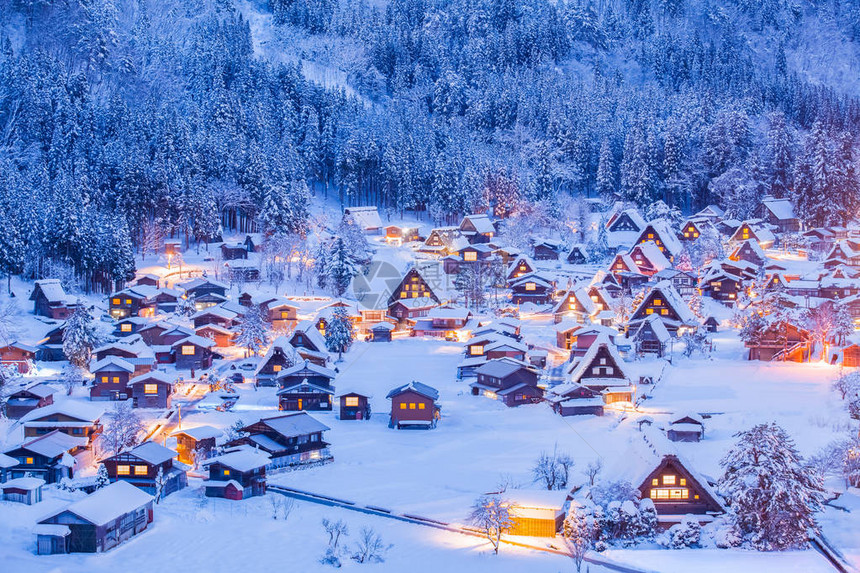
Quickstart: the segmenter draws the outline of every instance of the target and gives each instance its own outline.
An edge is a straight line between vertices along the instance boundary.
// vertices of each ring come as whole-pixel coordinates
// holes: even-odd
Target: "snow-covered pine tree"
[[[570,556],[573,561],[578,573],[581,571],[582,563],[586,553],[593,543],[593,531],[588,519],[587,515],[583,512],[571,502],[571,506],[563,523],[563,527],[562,534]]]
[[[92,323],[92,318],[84,303],[79,298],[76,308],[66,323],[63,333],[63,350],[64,354],[71,364],[80,368],[86,369],[89,365],[93,348],[97,345],[98,340],[94,325]]]
[[[329,287],[336,296],[342,296],[349,286],[350,282],[356,273],[355,265],[345,244],[342,238],[338,237],[334,242],[328,261],[328,272],[327,283]]]
[[[160,503],[163,497],[164,493],[164,489],[166,485],[166,478],[163,471],[163,467],[159,466],[158,471],[156,475],[154,480],[155,494],[154,496],[156,504]]]
[[[768,116],[770,123],[768,133],[768,149],[770,162],[768,168],[770,179],[769,193],[776,198],[786,198],[790,195],[793,172],[793,143],[791,134],[788,130],[786,123],[785,116],[782,112],[773,112]]]
[[[818,473],[813,467],[804,464],[790,436],[777,423],[758,424],[750,429],[736,434],[738,441],[720,462],[725,472],[719,481],[719,488],[729,502],[733,522],[739,533],[758,550],[783,550],[807,547],[810,533],[818,531],[815,514],[823,509],[823,491]]]
[[[95,489],[100,489],[108,485],[109,485],[110,481],[106,466],[101,462],[98,467],[95,485]]]
[[[615,163],[611,147],[608,138],[604,138],[601,144],[598,164],[596,176],[596,190],[600,197],[607,203],[614,199],[616,192]]]
[[[238,332],[236,338],[236,344],[241,347],[245,348],[249,354],[256,356],[268,341],[268,326],[262,311],[259,305],[252,304],[245,312],[238,327]]]
[[[326,346],[329,351],[338,353],[338,361],[342,360],[342,353],[348,350],[355,338],[354,328],[344,308],[338,307],[332,314],[332,316],[327,325],[325,335]]]

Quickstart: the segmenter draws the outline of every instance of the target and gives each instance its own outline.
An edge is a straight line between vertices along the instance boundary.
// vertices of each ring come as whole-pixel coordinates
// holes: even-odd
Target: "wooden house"
[[[248,250],[244,242],[239,242],[237,243],[222,243],[220,247],[221,255],[222,259],[226,261],[239,260],[243,260],[248,258]]]
[[[297,325],[298,321],[298,307],[285,299],[280,298],[266,302],[264,310],[267,318],[273,330],[278,331],[287,331]]]
[[[168,257],[168,262],[172,256],[181,255],[182,250],[181,245],[181,241],[177,240],[164,240],[165,253]]]
[[[50,484],[59,482],[63,479],[72,477],[76,461],[72,455],[87,446],[87,438],[72,437],[57,430],[54,430],[43,435],[27,439],[19,445],[8,448],[2,453],[18,461],[7,473],[10,478],[29,477],[37,477]]]
[[[641,274],[639,271],[639,267],[628,253],[617,253],[611,261],[608,269],[608,273],[617,278],[618,275],[625,273],[630,273]]]
[[[94,349],[93,353],[96,361],[102,361],[111,356],[123,359],[134,367],[133,376],[137,376],[150,371],[155,367],[156,361],[155,353],[143,340],[141,336],[133,336],[109,343]]]
[[[180,285],[184,292],[184,297],[189,299],[193,298],[195,307],[198,311],[208,307],[217,305],[226,301],[226,293],[228,289],[227,285],[219,281],[213,280],[206,277],[194,279]]]
[[[155,301],[157,311],[161,313],[171,313],[175,311],[178,305],[179,300],[183,297],[183,293],[176,289],[163,287],[159,289],[154,299]]]
[[[38,503],[42,501],[42,489],[45,484],[45,480],[33,477],[23,477],[12,479],[0,484],[0,500],[31,505]]]
[[[439,395],[437,390],[419,382],[413,381],[407,384],[398,387],[392,390],[387,394],[386,398],[391,400],[391,406],[389,427],[400,429],[408,427],[433,428],[441,417],[441,411],[437,403]]]
[[[276,377],[285,369],[292,367],[300,362],[299,356],[296,350],[288,341],[287,337],[281,336],[274,341],[258,364],[254,374],[256,386],[274,386]]]
[[[112,294],[108,297],[109,305],[109,314],[116,320],[120,320],[131,316],[148,317],[154,316],[156,308],[155,298],[159,290],[154,287],[143,285],[139,285],[130,287]]]
[[[682,242],[691,242],[696,240],[706,233],[717,235],[716,229],[708,218],[695,216],[687,219],[682,225],[680,230],[679,237]]]
[[[204,370],[211,367],[213,358],[213,353],[212,349],[215,345],[214,341],[210,339],[195,335],[192,335],[171,344],[171,349],[175,362],[175,366],[177,370]]]
[[[296,348],[303,348],[317,352],[322,353],[326,352],[325,339],[318,329],[309,321],[303,321],[298,324],[293,332],[288,339],[289,344]]]
[[[769,249],[775,244],[775,236],[767,227],[762,224],[760,220],[748,220],[742,222],[729,239],[729,243],[733,245],[738,245],[743,242],[749,240],[753,240],[757,242],[761,249]]]
[[[144,327],[149,324],[149,319],[135,316],[131,316],[120,320],[115,323],[115,327],[113,333],[114,336],[120,338],[131,336],[138,333]]]
[[[703,325],[706,331],[712,333],[717,332],[719,328],[720,323],[715,317],[711,315],[704,320]]]
[[[656,282],[669,281],[678,293],[683,297],[689,297],[696,293],[698,285],[698,277],[693,273],[671,268],[667,268],[658,272],[651,276],[651,280]]]
[[[643,218],[636,209],[617,210],[606,222],[606,230],[611,233],[626,232],[630,232],[641,233],[647,224]]]
[[[279,410],[286,411],[309,411],[332,410],[332,398],[334,394],[333,381],[336,375],[334,371],[305,360],[305,361],[284,369],[278,373],[275,380],[280,389],[277,393],[279,401]]]
[[[46,407],[54,403],[53,398],[54,392],[51,387],[45,384],[35,384],[28,387],[12,391],[7,397],[5,414],[7,418],[15,420],[20,418],[37,409]]]
[[[667,432],[667,436],[670,441],[679,442],[698,442],[702,440],[704,436],[704,421],[700,415],[692,413],[673,417],[670,422]]]
[[[422,297],[420,298],[402,298],[389,305],[388,310],[388,314],[400,324],[409,324],[412,320],[427,316],[432,309],[439,305],[434,299],[427,297]]]
[[[472,313],[467,309],[459,307],[446,306],[433,308],[426,317],[416,320],[412,328],[411,336],[416,337],[428,336],[433,337],[443,337],[449,339],[456,339],[459,333],[465,332],[472,318]]]
[[[154,274],[141,274],[136,276],[134,284],[137,286],[147,286],[152,287],[156,289],[160,287],[161,280],[159,276]]]
[[[446,256],[466,245],[468,241],[461,233],[458,227],[441,227],[432,229],[426,240],[419,250],[421,252],[433,254],[440,256]]]
[[[370,337],[368,341],[375,342],[390,342],[392,339],[392,333],[395,328],[395,326],[387,322],[378,322],[380,323],[373,324],[368,327]]]
[[[340,405],[339,420],[369,420],[371,415],[371,410],[368,396],[354,392],[351,392],[341,395],[339,399]]]
[[[153,497],[140,489],[126,482],[116,482],[98,490],[91,494],[40,520],[34,529],[37,539],[37,552],[41,554],[64,553],[94,553],[106,551],[144,531],[153,520]]]
[[[654,354],[659,357],[666,355],[673,338],[657,314],[651,314],[641,321],[638,327],[632,334],[631,338],[638,354]]]
[[[11,475],[12,470],[19,462],[18,460],[0,452],[0,483],[3,483],[12,478]]]
[[[228,443],[228,446],[244,445],[261,450],[270,456],[268,467],[272,468],[294,466],[325,461],[332,459],[328,448],[329,444],[325,442],[323,433],[331,429],[305,412],[292,412],[262,419],[240,430],[246,435]]]
[[[756,342],[746,342],[745,346],[749,349],[748,360],[804,362],[808,360],[812,339],[808,331],[786,321],[777,321],[770,324],[759,336]]]
[[[138,408],[151,408],[166,409],[170,408],[171,404],[174,385],[173,379],[163,372],[158,371],[154,371],[135,377],[128,382],[128,386],[132,400],[133,407]]]
[[[508,488],[501,495],[510,505],[511,528],[506,531],[506,535],[551,538],[555,538],[562,529],[569,503],[567,490],[529,490]]]
[[[722,265],[716,264],[712,264],[707,268],[700,281],[699,288],[703,296],[707,296],[730,306],[734,304],[737,299],[739,294],[743,291],[744,280],[741,276],[726,269]]]
[[[756,208],[754,216],[762,220],[767,224],[772,226],[780,233],[792,233],[801,231],[802,227],[800,219],[796,216],[792,203],[787,199],[779,199],[772,197],[765,197]]]
[[[662,220],[656,220],[646,225],[634,244],[638,245],[649,242],[653,242],[657,247],[661,251],[668,261],[672,262],[682,252],[682,244],[675,233],[666,221]]]
[[[520,278],[533,273],[536,272],[536,267],[534,263],[530,258],[520,255],[508,267],[506,275],[506,280],[509,285]]]
[[[671,268],[671,264],[662,251],[658,248],[654,242],[649,241],[634,246],[630,252],[630,257],[634,262],[639,273],[648,276],[652,276],[658,272],[664,270]]]
[[[533,258],[536,260],[550,260],[557,261],[561,255],[564,249],[563,244],[559,241],[547,239],[540,239],[533,246]]]
[[[422,275],[417,268],[411,267],[405,274],[398,285],[392,292],[388,302],[389,309],[398,301],[406,301],[412,299],[429,299],[437,305],[440,304],[440,300],[428,281]],[[415,316],[398,316],[398,318],[412,318]]]
[[[553,309],[553,318],[555,325],[563,321],[567,316],[579,323],[589,322],[591,318],[597,313],[598,309],[594,302],[588,294],[587,290],[583,288],[572,288],[563,294],[556,303]]]
[[[459,229],[460,233],[468,240],[470,244],[483,243],[491,242],[496,230],[491,220],[487,214],[473,214],[464,216],[460,224]]]
[[[135,366],[122,358],[115,356],[107,356],[103,359],[96,361],[90,366],[90,370],[94,375],[94,383],[90,390],[90,400],[104,400],[123,401],[128,399],[130,394],[128,387],[128,383],[135,371]]]
[[[472,395],[481,395],[499,400],[507,406],[511,407],[531,403],[541,402],[544,390],[537,386],[538,372],[532,368],[503,359],[493,359],[476,369],[477,379],[470,384]]]
[[[87,443],[91,443],[102,430],[100,419],[103,410],[84,403],[67,400],[34,410],[24,415],[19,421],[24,427],[24,437],[31,437],[41,436],[57,430],[75,438],[87,438]]]
[[[185,464],[193,465],[202,461],[210,457],[210,453],[216,448],[216,440],[223,435],[223,431],[217,428],[206,425],[174,431],[171,437],[175,437],[176,441],[177,460]]]
[[[717,205],[710,204],[692,216],[694,217],[706,219],[713,223],[717,222],[725,217],[725,211]]]
[[[174,466],[175,451],[155,442],[147,441],[129,450],[101,460],[105,467],[111,482],[124,481],[152,495],[157,495],[157,480],[163,480],[160,495],[164,497],[187,486],[187,479],[185,470]]]
[[[580,357],[572,357],[571,362],[566,365],[565,372],[568,377],[568,384],[574,386],[583,386],[602,395],[605,403],[609,404],[620,401],[633,401],[633,388],[629,377],[626,371],[626,366],[616,347],[605,334],[600,334],[590,346],[584,355]]]
[[[67,296],[61,283],[58,279],[46,279],[35,281],[33,290],[30,296],[29,300],[34,302],[34,314],[38,316],[42,316],[57,320],[65,320],[69,318],[76,307],[76,303]]]
[[[399,245],[409,242],[422,240],[421,239],[418,228],[414,227],[408,227],[396,225],[390,225],[385,227],[385,241],[390,244]]]
[[[658,315],[666,328],[671,333],[676,333],[680,330],[698,327],[698,321],[688,305],[681,297],[669,281],[661,281],[652,287],[633,313],[628,323],[628,331],[634,331],[647,316],[654,314]]]
[[[743,260],[754,264],[760,267],[769,259],[757,241],[750,239],[741,242],[733,251],[729,256],[729,260],[736,261]]]
[[[675,455],[665,455],[655,469],[650,470],[644,478],[640,480],[638,489],[643,498],[651,499],[655,505],[660,525],[665,527],[679,522],[684,515],[693,515],[705,522],[711,521],[713,516],[724,513],[725,509],[708,482],[702,477],[696,474],[689,465],[685,464]]]
[[[21,374],[28,374],[32,364],[36,359],[38,347],[18,342],[13,342],[0,348],[0,362],[3,366],[10,367],[14,367],[17,372]]]
[[[860,368],[860,344],[852,343],[845,346],[841,349],[841,354],[842,358],[841,363],[842,367],[847,368]],[[834,355],[834,360],[830,363],[836,363],[838,357]]]
[[[538,305],[544,305],[550,302],[554,292],[554,286],[550,280],[536,273],[523,276],[517,279],[510,284],[511,296],[512,303],[518,305],[528,302]]]
[[[590,257],[586,246],[581,243],[578,243],[573,245],[566,255],[565,259],[567,263],[572,264],[580,265],[588,263]]]
[[[854,240],[846,239],[839,241],[831,248],[826,257],[824,263],[826,268],[833,268],[842,265],[856,269],[860,267],[860,242]]]
[[[239,321],[239,314],[221,306],[211,306],[197,312],[190,317],[195,328],[211,324],[223,327],[228,329],[237,325]]]
[[[271,463],[268,455],[252,448],[238,448],[220,455],[204,460],[201,465],[209,472],[208,479],[203,482],[206,496],[237,500],[264,495],[266,488],[266,467]]]
[[[579,384],[562,384],[550,388],[546,393],[544,398],[551,406],[554,412],[564,417],[582,415],[590,415],[603,416],[605,408],[605,403],[601,392]]]
[[[358,207],[350,207],[344,209],[344,216],[352,218],[356,225],[366,233],[372,235],[379,234],[384,227],[376,206],[360,206]]]
[[[237,335],[237,331],[214,324],[207,324],[195,329],[195,334],[200,337],[209,339],[214,342],[216,347],[224,348],[233,347],[235,339]]]

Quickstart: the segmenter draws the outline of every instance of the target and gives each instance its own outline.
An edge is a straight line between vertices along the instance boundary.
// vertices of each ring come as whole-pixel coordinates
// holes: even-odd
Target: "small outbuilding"
[[[702,440],[704,436],[704,420],[697,414],[691,413],[675,417],[670,422],[669,428],[667,430],[667,436],[671,441],[678,442],[697,442]]]
[[[390,342],[392,339],[392,333],[395,328],[393,324],[386,322],[380,322],[369,326],[370,337],[370,341],[375,342],[383,342],[381,341]]]
[[[350,392],[339,397],[340,405],[339,419],[344,420],[370,420],[371,410],[369,402],[369,397],[355,392]]]
[[[562,527],[569,504],[567,490],[541,490],[509,489],[501,494],[502,498],[510,503],[509,511],[514,525],[506,532],[510,535],[554,538]]]
[[[437,404],[439,395],[436,389],[416,381],[398,387],[389,392],[386,397],[391,400],[390,427],[399,429],[408,427],[425,428],[434,428],[441,415],[440,408]]]
[[[32,477],[21,477],[7,481],[0,486],[0,491],[2,491],[2,500],[7,501],[16,502],[31,505],[38,503],[42,500],[42,487],[46,484],[43,479]]]

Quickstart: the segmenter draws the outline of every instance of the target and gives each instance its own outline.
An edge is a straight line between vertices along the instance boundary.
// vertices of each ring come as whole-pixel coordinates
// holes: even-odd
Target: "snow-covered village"
[[[142,571],[247,571],[679,573],[860,572],[860,23],[860,3],[838,0],[817,3],[669,0],[0,0],[0,568],[4,573]]]

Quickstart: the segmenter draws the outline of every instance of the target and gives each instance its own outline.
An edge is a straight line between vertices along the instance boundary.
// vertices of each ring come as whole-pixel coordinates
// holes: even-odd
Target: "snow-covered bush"
[[[701,539],[701,527],[697,519],[692,516],[685,516],[680,523],[671,527],[663,540],[667,547],[674,549],[680,549],[694,547],[699,547]]]

